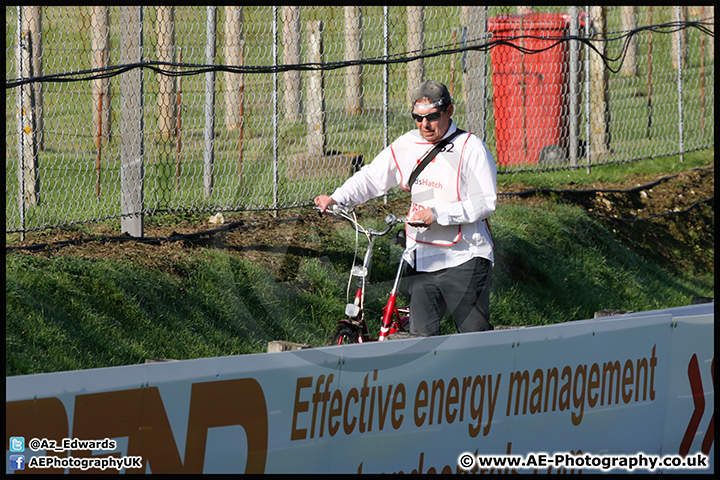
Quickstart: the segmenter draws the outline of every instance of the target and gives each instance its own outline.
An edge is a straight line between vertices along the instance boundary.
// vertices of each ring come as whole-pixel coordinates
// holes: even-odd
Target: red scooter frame
[[[358,222],[352,207],[334,205],[332,210],[327,210],[332,214],[340,216],[348,220],[354,225],[356,232],[365,234],[368,239],[368,245],[362,266],[353,266],[350,276],[350,283],[353,277],[358,277],[358,286],[352,303],[347,303],[345,311],[347,318],[340,320],[328,340],[328,345],[337,345],[353,343],[364,343],[374,341],[385,341],[392,333],[403,332],[409,330],[409,308],[396,306],[398,288],[404,264],[403,260],[401,259],[389,298],[384,308],[380,331],[377,339],[371,337],[364,313],[364,301],[366,282],[368,276],[373,245],[376,238],[387,234],[398,224],[406,222],[406,218],[398,218],[393,215],[388,215],[385,219],[386,227],[382,232],[361,226]]]

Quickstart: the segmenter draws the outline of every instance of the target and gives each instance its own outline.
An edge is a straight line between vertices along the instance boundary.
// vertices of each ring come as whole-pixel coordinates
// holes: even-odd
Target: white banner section
[[[6,378],[6,474],[21,470],[54,473],[98,472],[110,468],[125,473],[456,473],[541,473],[714,472],[714,303],[687,307],[535,327],[273,353],[203,359]]]

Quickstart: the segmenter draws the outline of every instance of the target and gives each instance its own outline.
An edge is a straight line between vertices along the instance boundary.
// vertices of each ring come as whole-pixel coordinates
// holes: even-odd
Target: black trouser
[[[492,264],[488,259],[476,257],[458,266],[434,272],[419,272],[408,265],[405,280],[405,287],[410,300],[410,325],[411,333],[421,335],[439,335],[441,322],[448,308],[460,333],[494,330],[490,323],[489,298],[492,276]]]

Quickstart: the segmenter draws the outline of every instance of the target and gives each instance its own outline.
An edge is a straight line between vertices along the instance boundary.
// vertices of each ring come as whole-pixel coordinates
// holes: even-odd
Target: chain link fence
[[[495,156],[499,173],[578,168],[672,155],[714,147],[714,7],[382,7],[261,7],[149,7],[45,6],[41,7],[6,7],[6,234],[121,217],[123,231],[141,237],[143,216],[165,211],[205,212],[280,209],[310,204],[315,195],[331,191],[398,136],[415,126],[410,117],[409,90],[423,79],[435,79],[447,84],[456,102],[455,122],[483,138]]]

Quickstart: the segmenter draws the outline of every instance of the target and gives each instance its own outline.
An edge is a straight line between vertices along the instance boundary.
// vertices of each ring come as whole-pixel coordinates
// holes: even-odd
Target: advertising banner
[[[6,378],[6,473],[68,473],[116,470],[123,473],[636,473],[710,473],[714,472],[713,435],[714,409],[714,308],[711,304],[676,310],[667,310],[536,327],[309,349],[287,352],[191,360]]]

